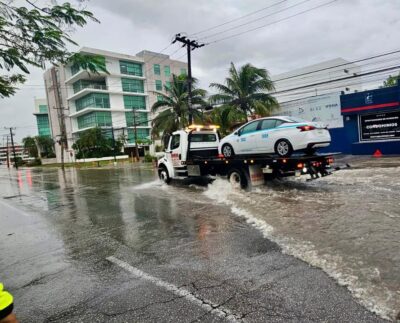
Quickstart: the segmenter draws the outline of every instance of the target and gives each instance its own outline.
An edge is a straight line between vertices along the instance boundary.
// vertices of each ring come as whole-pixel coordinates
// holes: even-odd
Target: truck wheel
[[[275,153],[281,157],[290,157],[293,152],[293,148],[289,141],[285,139],[279,139],[275,144]]]
[[[229,144],[224,144],[222,147],[222,154],[223,154],[225,158],[230,158],[234,157],[234,152],[233,147]]]
[[[248,186],[248,181],[244,173],[236,169],[232,169],[228,174],[228,179],[231,185],[234,189],[246,189]]]
[[[164,166],[160,166],[158,170],[159,177],[164,183],[169,184],[171,181],[171,179],[168,172],[167,168]]]

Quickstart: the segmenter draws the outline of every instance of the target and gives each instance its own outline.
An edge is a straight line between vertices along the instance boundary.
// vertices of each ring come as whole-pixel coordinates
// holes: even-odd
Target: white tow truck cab
[[[174,179],[183,179],[205,177],[226,176],[232,185],[236,187],[246,188],[263,184],[265,179],[280,177],[297,176],[308,174],[313,179],[330,175],[333,171],[331,167],[333,160],[333,154],[325,154],[310,156],[293,156],[289,158],[278,157],[273,155],[238,155],[228,159],[218,153],[220,137],[217,126],[208,126],[192,125],[184,130],[175,131],[170,137],[163,157],[158,160],[158,172],[160,179],[167,183]]]

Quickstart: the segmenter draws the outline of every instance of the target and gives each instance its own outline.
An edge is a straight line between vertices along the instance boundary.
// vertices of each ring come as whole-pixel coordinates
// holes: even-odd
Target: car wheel
[[[244,173],[237,169],[233,169],[229,171],[228,175],[228,179],[231,185],[234,189],[246,189],[248,186],[248,181]]]
[[[164,166],[160,166],[158,172],[160,180],[162,180],[164,183],[169,184],[171,181],[171,179],[168,172],[167,168]]]
[[[230,158],[234,157],[234,152],[233,147],[229,144],[224,144],[222,147],[222,154],[223,154],[225,158]]]
[[[293,148],[291,144],[288,140],[284,139],[279,139],[275,144],[275,153],[281,157],[290,157],[293,152]]]

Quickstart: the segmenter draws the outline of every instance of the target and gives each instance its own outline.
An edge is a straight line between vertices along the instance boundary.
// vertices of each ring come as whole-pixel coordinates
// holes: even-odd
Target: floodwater
[[[314,266],[321,268],[342,285],[346,286],[363,305],[383,317],[393,319],[400,310],[400,167],[367,167],[341,171],[329,177],[312,182],[296,179],[273,182],[249,192],[232,190],[224,179],[218,179],[206,188],[194,185],[186,186],[166,186],[158,181],[152,170],[125,168],[94,170],[83,170],[67,169],[65,173],[55,169],[21,170],[10,175],[6,169],[0,169],[0,187],[3,198],[11,202],[20,200],[27,211],[44,210],[56,218],[60,209],[68,210],[75,222],[88,221],[81,214],[88,214],[92,222],[106,229],[110,224],[115,228],[111,235],[129,241],[129,245],[140,248],[154,240],[161,231],[146,230],[146,237],[124,231],[124,226],[133,220],[127,214],[131,206],[145,214],[149,211],[168,215],[173,218],[177,212],[181,213],[195,211],[210,216],[216,210],[215,204],[230,211],[232,217],[244,217],[249,224],[260,230],[265,237],[279,244],[286,253],[293,255]],[[93,214],[90,210],[97,210],[98,214]],[[115,218],[120,219],[120,223],[115,223]],[[10,186],[8,182],[18,183]],[[106,216],[111,212],[113,217]],[[160,222],[153,225],[160,226]]]
[[[278,243],[284,251],[324,270],[341,284],[348,287],[364,306],[386,318],[394,318],[400,309],[400,167],[380,168],[369,168],[344,170],[329,177],[312,182],[297,180],[276,181],[250,192],[228,190],[223,180],[216,180],[205,193],[207,197],[230,206],[232,213],[246,218],[248,222],[260,229],[266,237]]]

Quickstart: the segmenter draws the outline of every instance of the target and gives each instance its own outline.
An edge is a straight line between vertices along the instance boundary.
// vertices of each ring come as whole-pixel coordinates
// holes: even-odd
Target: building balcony
[[[108,88],[106,84],[104,83],[90,83],[80,82],[85,80],[78,81],[79,83],[80,84],[74,83],[73,87],[74,93],[75,94],[86,88],[91,89],[104,90],[108,90]]]

